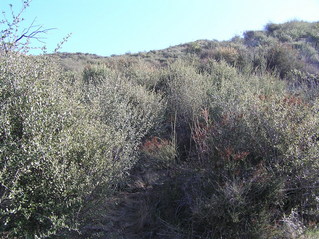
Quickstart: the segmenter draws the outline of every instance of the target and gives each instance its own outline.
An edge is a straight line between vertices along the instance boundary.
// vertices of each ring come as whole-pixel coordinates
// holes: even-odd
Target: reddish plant
[[[243,151],[244,152],[234,152],[236,151],[232,148],[234,147],[227,147],[218,151],[222,159],[229,161],[230,160],[234,160],[236,161],[243,160],[251,153],[247,152]]]
[[[154,152],[163,147],[169,145],[169,141],[167,140],[160,139],[160,138],[155,136],[150,139],[145,141],[143,145],[141,146],[141,150],[147,152]]]
[[[283,99],[283,103],[288,104],[286,105],[293,106],[304,105],[304,103],[303,99],[302,99],[299,97],[291,95],[292,96],[287,96]]]

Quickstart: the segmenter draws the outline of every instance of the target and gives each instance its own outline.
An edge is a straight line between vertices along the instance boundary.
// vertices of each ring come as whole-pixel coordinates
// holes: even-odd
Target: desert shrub
[[[244,44],[248,46],[249,47],[256,47],[261,45],[263,46],[271,44],[274,39],[270,37],[267,36],[265,32],[261,31],[248,31],[244,33]]]
[[[289,91],[295,92],[296,94],[300,94],[308,102],[312,102],[312,101],[317,99],[318,95],[318,92],[317,87],[318,89],[319,75],[317,74],[312,74],[308,72],[304,72],[296,70],[292,70],[290,78],[288,82],[288,87]]]
[[[299,40],[302,38],[306,37],[306,36],[310,30],[311,32],[312,25],[313,24],[302,21],[292,21],[282,24],[272,24],[274,23],[267,24],[265,28],[266,32],[282,41],[290,41]]]
[[[97,77],[103,79],[101,84],[96,87],[94,84],[87,84],[84,77],[83,91],[85,96],[90,99],[87,102],[90,107],[93,105],[98,108],[97,116],[105,125],[112,125],[116,131],[120,133],[125,141],[125,145],[122,145],[121,151],[126,152],[126,161],[128,165],[132,165],[134,161],[134,156],[136,156],[136,151],[143,138],[152,131],[154,133],[161,130],[161,126],[166,105],[161,95],[151,91],[149,91],[143,86],[139,85],[135,82],[120,75],[116,72],[110,73],[107,71],[103,72],[106,74],[101,74],[100,69],[92,69],[90,70],[97,71],[98,75]]]
[[[246,71],[250,71],[251,63],[250,54],[247,47],[240,41],[233,41],[229,43],[225,42],[221,43],[215,47],[213,48],[209,48],[202,51],[201,56],[202,62],[213,60],[220,62],[220,61],[224,61],[228,63],[229,65],[237,67],[240,70],[244,72]]]
[[[46,58],[35,58],[12,53],[1,58],[1,136],[1,172],[0,176],[1,188],[1,233],[7,233],[10,237],[16,235],[23,237],[41,237],[56,232],[62,228],[75,228],[78,221],[79,210],[89,203],[93,194],[98,198],[98,191],[107,195],[121,178],[123,169],[115,159],[114,150],[124,143],[123,139],[113,127],[102,123],[94,117],[94,109],[85,108],[80,102],[79,92],[69,84],[68,80],[55,69]]]
[[[318,23],[315,22],[311,23],[300,21],[292,21],[282,24],[275,24],[271,23],[265,26],[265,32],[259,31],[249,31],[244,33],[245,44],[250,46],[250,51],[252,52],[254,68],[259,67],[263,67],[265,59],[266,59],[267,70],[274,71],[274,70],[278,72],[282,78],[289,76],[289,71],[296,69],[304,71],[308,71],[312,73],[316,72],[317,53],[316,52],[317,47]],[[306,62],[310,64],[304,64],[301,62]]]
[[[205,99],[205,76],[198,74],[193,66],[185,64],[181,62],[171,64],[169,68],[166,76],[168,87],[167,98],[172,112],[177,112],[177,116],[182,120],[186,121],[192,119],[193,115],[199,111],[202,106]]]
[[[201,45],[197,42],[191,42],[193,43],[189,44],[186,51],[189,53],[194,54],[200,54],[202,50]]]
[[[311,64],[318,64],[319,62],[319,57],[318,52],[315,47],[309,44],[302,42],[300,43],[298,43],[294,44],[294,47],[298,49],[300,51],[300,55],[302,56],[305,61]]]
[[[205,54],[202,54],[202,57],[214,59],[214,60],[219,61],[223,60],[227,62],[227,63],[231,65],[235,65],[237,62],[239,57],[239,53],[236,48],[230,47],[219,47],[205,51]]]
[[[283,45],[273,45],[267,52],[267,56],[266,54],[267,62],[267,69],[273,71],[277,71],[279,74],[281,78],[283,78],[287,77],[290,72],[295,69],[300,70],[304,67],[298,58],[298,54],[297,53],[294,49],[289,46]]]
[[[206,102],[206,107],[210,108],[210,110],[220,108],[231,110],[234,107],[239,107],[242,102],[243,96],[246,100],[248,94],[249,95],[258,94],[262,92],[265,94],[272,94],[281,93],[285,88],[285,82],[281,82],[275,77],[270,74],[264,74],[263,76],[251,75],[247,75],[243,73],[236,68],[229,65],[225,61],[220,62],[212,61],[208,61],[205,66],[205,70],[208,74],[208,82],[206,88],[207,95]]]
[[[95,208],[94,204],[111,193],[123,179],[128,170],[134,165],[141,140],[153,129],[161,123],[161,115],[166,106],[160,95],[148,91],[143,87],[128,80],[119,78],[118,74],[105,67],[85,68],[82,82],[60,73],[46,58],[34,58],[13,53],[1,58],[1,133],[1,188],[0,192],[1,202],[1,232],[13,236],[43,237],[66,228],[75,228]]]
[[[298,233],[303,227],[303,220],[308,217],[315,218],[318,203],[316,197],[318,193],[316,175],[318,168],[318,161],[315,156],[319,153],[316,139],[318,131],[317,106],[316,100],[308,101],[301,97],[285,91],[285,83],[274,76],[268,74],[262,75],[242,75],[226,63],[222,62],[211,61],[206,67],[208,76],[206,109],[202,110],[198,119],[193,121],[191,136],[194,144],[187,162],[181,168],[176,177],[174,186],[179,193],[171,198],[161,199],[160,205],[172,205],[181,214],[162,218],[172,227],[190,237],[216,238],[270,238],[274,237],[289,238],[294,234],[287,232],[289,224],[285,215],[291,215],[296,212],[301,221],[295,223],[301,226],[293,233]],[[166,206],[162,210],[175,210]]]
[[[315,173],[318,169],[318,161],[315,157],[318,153],[318,146],[315,138],[318,132],[317,105],[309,105],[300,98],[292,95],[280,95],[259,95],[257,99],[251,95],[251,102],[248,95],[245,96],[247,101],[239,102],[236,107],[220,108],[221,117],[216,119],[215,112],[211,117],[207,110],[203,112],[202,118],[194,127],[192,135],[196,145],[198,165],[207,170],[207,174],[202,175],[196,185],[190,182],[187,198],[192,198],[190,206],[193,210],[192,219],[198,223],[198,230],[203,230],[211,236],[229,238],[270,238],[273,234],[282,235],[286,229],[277,227],[269,228],[270,225],[275,225],[284,215],[296,210],[300,218],[315,214],[318,204],[316,197],[318,190],[316,186],[318,182],[315,178]],[[200,225],[211,225],[201,229]]]
[[[319,41],[318,33],[319,31],[319,22],[314,22],[312,25],[312,27],[308,34],[308,40],[312,45],[314,47],[317,49],[318,49]]]
[[[157,84],[157,80],[159,79],[158,75],[161,71],[158,69],[152,64],[142,60],[140,60],[133,64],[125,70],[125,77],[130,80],[139,85],[143,85],[146,89],[151,90],[155,88]]]
[[[205,86],[208,78],[203,74],[199,74],[193,64],[186,61],[178,60],[164,69],[160,75],[156,88],[156,90],[163,93],[167,101],[167,108],[165,116],[166,120],[166,125],[170,128],[173,122],[175,125],[178,148],[179,146],[181,151],[186,152],[189,146],[190,130],[190,125],[194,115],[198,113],[205,103],[206,95],[206,91]],[[170,131],[168,135],[171,135]]]
[[[202,61],[197,65],[195,66],[197,67],[196,70],[200,73],[205,75],[206,73],[211,78],[218,78],[219,75],[222,78],[230,78],[236,75],[238,73],[237,72],[236,68],[230,65],[225,61],[223,60],[217,61],[213,59],[209,59]]]
[[[247,177],[248,173],[247,171],[244,179],[240,177],[244,176],[239,173],[231,175],[237,171],[230,172],[227,176],[225,175],[229,169],[225,168],[223,174],[205,172],[201,174],[197,174],[195,179],[192,183],[184,184],[185,196],[191,204],[191,220],[193,227],[194,235],[201,235],[207,238],[269,238],[277,233],[267,228],[271,223],[272,218],[269,211],[273,211],[276,205],[280,199],[278,199],[278,182],[266,177],[267,173],[263,172],[261,175],[257,175],[261,170],[254,172],[254,176]],[[241,167],[234,167],[235,170],[240,170]],[[273,197],[277,198],[276,202],[272,201]],[[224,178],[222,181],[218,176]]]
[[[168,224],[172,224],[187,235],[202,237],[251,238],[288,237],[284,225],[278,226],[284,219],[284,215],[288,215],[296,210],[301,219],[315,214],[317,189],[315,176],[318,169],[318,162],[316,158],[318,147],[315,139],[317,134],[318,123],[316,115],[316,100],[308,101],[304,98],[287,92],[285,82],[270,74],[254,75],[249,76],[241,73],[223,61],[207,61],[203,73],[206,78],[206,98],[201,105],[207,107],[201,110],[201,116],[196,120],[191,121],[192,130],[190,136],[194,145],[189,148],[188,160],[177,179],[176,189],[180,192],[173,200],[180,202],[175,210],[182,210],[187,214],[182,214],[183,218],[175,218],[180,224],[166,218]],[[185,229],[192,224],[192,233]],[[170,203],[168,198],[160,203],[166,204]]]
[[[251,64],[251,72],[259,74],[263,74],[267,72],[267,56],[266,58],[267,52],[268,47],[257,46],[259,47],[252,48],[250,49],[249,56]]]
[[[92,85],[95,87],[101,85],[106,78],[114,77],[115,73],[114,71],[111,71],[111,69],[103,65],[91,65],[85,67],[82,74],[83,80],[83,82],[87,85]]]

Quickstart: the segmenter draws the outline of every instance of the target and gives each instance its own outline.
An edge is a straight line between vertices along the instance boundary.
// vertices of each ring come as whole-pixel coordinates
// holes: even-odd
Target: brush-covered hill
[[[0,238],[145,238],[166,239],[199,238],[252,239],[256,238],[311,239],[318,238],[319,216],[319,139],[319,22],[292,21],[282,24],[268,24],[263,31],[249,31],[228,41],[201,40],[155,51],[107,57],[81,53],[60,53],[35,57],[12,51],[0,51]]]
[[[237,36],[228,41],[206,40],[200,40],[171,47],[161,50],[155,50],[147,52],[134,53],[128,53],[124,55],[113,55],[110,57],[104,57],[92,54],[74,53],[58,53],[52,56],[57,58],[63,67],[68,70],[74,70],[81,71],[86,66],[92,64],[106,64],[118,60],[125,59],[128,61],[142,61],[147,62],[156,66],[162,66],[173,62],[178,59],[196,56],[203,60],[213,59],[218,61],[222,59],[233,65],[240,67],[245,67],[252,64],[253,67],[258,67],[261,63],[257,61],[265,60],[266,66],[261,66],[273,70],[276,68],[283,77],[290,69],[295,67],[311,73],[319,73],[319,57],[318,52],[319,38],[318,34],[319,22],[310,23],[301,21],[293,21],[282,24],[268,24],[263,31],[246,31],[243,35],[243,37]],[[289,61],[284,66],[285,60]],[[262,57],[267,59],[260,59]]]

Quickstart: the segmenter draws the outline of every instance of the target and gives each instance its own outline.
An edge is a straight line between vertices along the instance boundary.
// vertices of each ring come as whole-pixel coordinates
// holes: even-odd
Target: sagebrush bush
[[[157,84],[157,80],[159,79],[158,75],[160,74],[160,70],[152,64],[141,60],[137,61],[137,62],[126,69],[125,77],[134,82],[145,87],[146,89],[151,90],[155,89],[155,88]]]
[[[175,125],[177,140],[177,144],[180,149],[189,147],[190,130],[190,126],[194,116],[200,112],[201,108],[205,106],[207,77],[203,74],[199,74],[193,64],[186,61],[184,62],[180,60],[172,64],[162,71],[156,87],[156,90],[164,95],[167,101],[167,108],[165,116],[166,118],[166,124],[170,127],[173,123]]]
[[[120,138],[116,136],[116,131],[112,134],[108,127],[102,125],[90,116],[91,112],[77,102],[76,93],[54,67],[45,59],[28,57],[14,53],[10,53],[1,58],[1,142],[1,201],[1,231],[10,231],[22,236],[36,236],[40,237],[54,232],[58,229],[64,227],[74,227],[76,222],[76,214],[93,191],[102,184],[113,182],[115,173],[112,168],[113,163],[110,149],[119,142]],[[104,130],[108,134],[101,134]],[[115,144],[111,143],[113,138]]]
[[[294,47],[298,48],[301,52],[301,54],[300,54],[305,60],[305,61],[310,63],[311,64],[318,64],[319,62],[319,54],[316,48],[313,46],[307,43],[298,43],[300,44],[295,44]]]
[[[275,45],[270,48],[267,53],[267,68],[272,71],[277,71],[279,74],[281,78],[285,78],[292,70],[297,69],[302,69],[303,66],[301,62],[299,61],[297,53],[292,47],[285,45]]]
[[[205,88],[206,80],[205,76],[197,73],[195,68],[191,65],[186,64],[181,61],[177,61],[164,70],[161,76],[161,81],[163,81],[161,90],[163,91],[166,96],[168,101],[169,109],[171,115],[177,114],[177,117],[186,122],[192,119],[193,115],[199,111],[203,104],[205,97]]]
[[[277,24],[271,23],[266,25],[265,29],[268,34],[279,39],[281,41],[286,42],[290,42],[304,38],[305,38],[312,32],[317,30],[316,27],[316,23],[312,23],[310,24],[306,22],[302,21],[290,21],[283,24]]]
[[[317,188],[310,186],[318,183],[314,176],[318,170],[318,145],[316,138],[318,131],[317,102],[312,105],[305,102],[302,98],[279,91],[276,89],[254,88],[252,84],[241,96],[228,91],[227,98],[220,89],[220,98],[215,97],[212,102],[214,110],[218,105],[218,111],[203,110],[201,119],[194,126],[192,136],[196,146],[198,165],[212,173],[208,177],[207,181],[211,186],[200,191],[195,191],[193,201],[199,203],[196,207],[196,220],[209,220],[207,221],[200,221],[199,225],[205,223],[212,223],[211,235],[233,238],[261,238],[263,233],[266,233],[264,238],[269,238],[272,233],[280,233],[280,229],[264,230],[267,225],[273,224],[291,210],[296,209],[301,217],[313,214],[319,202],[316,202]],[[245,87],[245,83],[238,87],[236,92],[240,93],[240,87]],[[232,83],[221,87],[232,88]],[[205,180],[198,183],[205,186]],[[240,76],[235,79],[242,83]],[[236,101],[230,99],[235,96]],[[213,188],[215,192],[208,191]],[[244,221],[245,227],[240,223]]]
[[[231,65],[235,65],[237,62],[239,57],[239,53],[235,48],[231,47],[218,47],[211,52],[209,57],[214,59],[217,61],[225,60],[227,63]]]
[[[145,87],[138,84],[130,79],[125,78],[114,72],[111,74],[107,71],[102,71],[98,69],[91,69],[94,73],[95,71],[93,79],[102,79],[100,84],[97,86],[87,83],[85,73],[84,76],[84,85],[82,86],[86,96],[90,99],[88,103],[88,107],[97,107],[98,111],[96,116],[106,125],[111,125],[116,131],[120,133],[124,141],[122,147],[118,149],[126,157],[122,157],[123,163],[127,164],[128,169],[134,162],[134,158],[136,155],[136,151],[143,138],[152,131],[154,133],[159,130],[162,123],[166,105],[164,100],[161,95],[151,91],[148,91]]]
[[[267,35],[265,32],[261,31],[246,31],[248,32],[244,32],[244,44],[250,47],[255,47],[268,45],[272,43],[275,39],[268,36]]]
[[[297,211],[299,218],[314,217],[318,203],[315,195],[318,195],[316,177],[318,169],[318,145],[316,139],[318,131],[317,106],[316,101],[308,101],[304,98],[286,91],[286,84],[275,76],[265,73],[258,75],[247,75],[243,74],[224,62],[209,61],[205,67],[206,91],[206,100],[201,104],[206,107],[191,122],[191,137],[193,144],[189,149],[188,160],[175,174],[175,190],[177,194],[167,192],[169,196],[160,200],[160,205],[165,205],[160,214],[165,216],[165,211],[175,210],[179,213],[165,218],[167,224],[186,237],[221,238],[291,238],[292,234],[288,235],[284,224],[285,216]],[[166,205],[172,205],[175,209],[170,208]]]
[[[1,231],[13,233],[23,236],[36,236],[40,237],[55,232],[59,229],[68,227],[75,228],[77,222],[83,220],[79,218],[80,209],[86,207],[92,199],[96,199],[100,195],[107,196],[122,179],[127,170],[134,164],[134,157],[141,140],[155,124],[159,122],[159,114],[164,107],[161,97],[125,80],[120,81],[115,77],[106,76],[107,69],[85,70],[85,86],[93,85],[89,90],[95,87],[100,89],[88,92],[83,90],[81,84],[69,80],[45,59],[28,57],[13,53],[1,58],[1,164],[1,206]]]

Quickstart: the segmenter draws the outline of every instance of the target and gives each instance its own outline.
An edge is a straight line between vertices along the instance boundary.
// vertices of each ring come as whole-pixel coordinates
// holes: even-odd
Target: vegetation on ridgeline
[[[318,237],[319,207],[319,22],[292,21],[282,24],[268,24],[263,31],[246,31],[244,35],[224,42],[202,40],[169,48],[164,50],[108,57],[77,53],[60,53],[38,56],[26,55],[27,43],[14,42],[11,29],[1,30],[1,40],[0,66],[0,238],[244,238],[257,238],[313,239]]]

